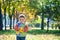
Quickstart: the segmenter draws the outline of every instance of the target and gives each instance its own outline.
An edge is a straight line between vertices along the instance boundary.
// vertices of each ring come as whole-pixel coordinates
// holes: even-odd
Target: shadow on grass
[[[60,36],[60,30],[49,30],[47,33],[47,30],[30,30],[26,33],[35,35],[40,34],[53,34],[57,36]],[[7,35],[12,34],[16,34],[14,30],[2,30],[4,31],[0,31],[0,35],[4,34]]]
[[[49,30],[47,33],[47,30],[32,30],[27,32],[30,34],[36,35],[39,34],[53,34],[57,36],[60,36],[60,30]]]
[[[1,32],[0,30],[0,35],[5,34],[6,35],[11,34],[15,34],[15,31],[13,30],[2,30]]]

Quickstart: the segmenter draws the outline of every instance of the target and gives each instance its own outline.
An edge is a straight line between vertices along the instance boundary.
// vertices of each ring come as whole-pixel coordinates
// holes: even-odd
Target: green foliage
[[[58,20],[56,21],[60,20],[60,0],[43,0],[45,1],[41,0],[36,1],[38,0],[29,0],[30,4],[31,7],[37,10],[36,15],[41,15],[41,13],[45,13],[44,14],[45,17],[49,17],[54,20]]]
[[[53,9],[54,15],[53,16],[53,20],[59,21],[60,19],[60,10],[59,12],[60,8],[59,4],[60,6],[60,1],[59,0],[55,0],[52,2],[54,6]]]
[[[59,5],[60,5],[60,0],[48,0],[48,1],[47,0],[39,0],[37,1],[37,0],[29,0],[29,2],[27,0],[5,0],[4,3],[2,4],[2,9],[4,9],[5,7],[8,7],[10,5],[10,9],[9,8],[7,8],[7,10],[9,9],[10,10],[10,15],[12,15],[12,7],[14,7],[16,10],[21,10],[21,8],[18,8],[18,6],[21,6],[20,4],[22,4],[28,8],[28,7],[32,9],[34,9],[37,10],[36,15],[41,15],[41,13],[44,13],[44,15],[45,17],[48,17],[49,15],[51,15],[50,18],[54,20],[59,20],[60,19],[60,6]],[[10,3],[10,4],[9,4]],[[8,12],[8,11],[7,11]],[[58,14],[57,14],[58,13]]]

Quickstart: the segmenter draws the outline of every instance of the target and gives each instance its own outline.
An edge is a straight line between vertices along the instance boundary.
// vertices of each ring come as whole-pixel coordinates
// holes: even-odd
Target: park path
[[[60,40],[60,36],[46,35],[44,34],[38,35],[33,35],[29,34],[26,36],[26,40]],[[16,36],[14,35],[0,35],[0,40],[16,40]]]

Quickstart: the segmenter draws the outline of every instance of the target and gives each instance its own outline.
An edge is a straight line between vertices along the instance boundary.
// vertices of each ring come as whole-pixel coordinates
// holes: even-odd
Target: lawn
[[[26,37],[26,40],[60,40],[60,31],[58,30],[49,30],[48,32],[45,30],[29,30]],[[6,30],[4,31],[0,31],[0,40],[16,40],[16,38],[15,31],[13,30]]]

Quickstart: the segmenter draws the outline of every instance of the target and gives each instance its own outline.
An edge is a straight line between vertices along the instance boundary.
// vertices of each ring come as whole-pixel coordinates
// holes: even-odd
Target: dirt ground
[[[60,36],[56,36],[51,34],[50,36],[50,34],[44,35],[46,34],[36,35],[27,34],[26,39],[27,40],[60,40]],[[0,35],[0,40],[16,40],[16,35]]]

